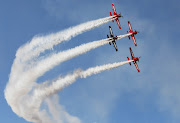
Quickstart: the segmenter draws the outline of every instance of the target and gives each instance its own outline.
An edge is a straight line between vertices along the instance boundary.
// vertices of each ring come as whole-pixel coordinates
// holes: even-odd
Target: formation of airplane
[[[129,30],[131,31],[128,32],[127,30],[127,35],[129,33],[133,33],[132,34],[131,36],[133,41],[135,45],[136,47],[137,45],[135,38],[135,35],[139,32],[135,30],[136,31],[133,31],[129,20],[128,22]],[[128,36],[128,37],[130,41],[130,36]]]
[[[138,69],[137,60],[139,62],[140,57],[134,57],[133,51],[132,50],[130,46],[129,50],[130,48],[131,60],[133,60],[133,62],[138,72],[140,72],[139,67]],[[128,61],[130,60],[129,57],[127,57]],[[129,64],[131,65],[131,61]]]
[[[116,35],[114,38],[113,32],[111,26],[109,26],[110,36],[111,38],[108,40],[112,40],[112,44],[113,44],[116,51],[118,51],[117,44],[116,46],[116,41],[118,38]],[[107,35],[107,38],[109,38],[109,35]],[[111,42],[108,43],[111,45]]]
[[[118,18],[120,17],[124,17],[120,14],[117,14],[114,4],[112,4],[113,12],[114,16],[112,17],[115,18],[115,22],[116,21],[119,28],[120,30],[121,28],[120,23]],[[110,16],[112,16],[112,13],[110,11]],[[111,21],[114,22],[114,20]]]
[[[133,31],[130,21],[128,21],[129,32],[128,30],[127,33],[128,34],[118,36],[114,36],[111,26],[109,26],[110,37],[108,34],[107,37],[109,40],[107,41],[111,41],[109,43],[111,46],[111,42],[112,43],[116,51],[118,51],[118,49],[116,43],[117,40],[125,37],[128,37],[130,41],[130,37],[131,37],[134,43],[135,47],[137,46],[136,40],[135,37],[136,34],[139,33],[139,32],[135,30],[136,31]],[[121,28],[120,23],[118,18],[122,17],[122,15],[121,14],[117,14],[114,4],[112,4],[113,12],[114,15],[113,16],[111,12],[110,11],[110,15],[113,19],[115,19],[111,21],[114,22],[114,20],[116,21],[119,28],[120,30]],[[140,57],[134,57],[133,51],[132,51],[131,47],[130,47],[131,59],[136,68],[138,72],[140,72],[139,68],[137,64],[137,60],[139,62]],[[130,60],[129,57],[127,57],[128,61]],[[131,65],[131,61],[129,64]]]

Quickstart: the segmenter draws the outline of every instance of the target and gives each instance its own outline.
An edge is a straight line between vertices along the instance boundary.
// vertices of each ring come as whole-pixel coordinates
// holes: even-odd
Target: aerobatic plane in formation
[[[131,58],[133,61],[132,61],[134,64],[138,72],[140,72],[139,67],[138,69],[137,60],[139,62],[140,57],[134,57],[134,55],[131,48],[130,46],[129,50],[130,48]],[[129,57],[127,57],[128,61],[130,60]],[[130,65],[132,64],[130,63],[129,63]]]
[[[135,41],[135,36],[138,32],[139,34],[139,32],[135,30],[136,31],[133,31],[129,20],[128,22],[129,30],[131,31],[128,32],[127,30],[127,35],[129,33],[133,33],[132,34],[131,36],[133,41],[135,45],[136,46],[137,46],[136,39]],[[130,36],[128,36],[128,37],[130,41]]]
[[[120,14],[117,14],[114,4],[112,4],[113,11],[114,17],[112,18],[115,18],[115,22],[116,21],[119,28],[120,30],[121,28],[120,23],[118,18],[120,17],[124,17]],[[110,16],[113,16],[111,12],[110,11]],[[114,20],[111,21],[114,22]]]
[[[117,44],[116,46],[116,41],[118,38],[118,37],[113,35],[113,32],[111,26],[109,26],[110,36],[111,37],[110,39],[108,34],[107,37],[109,40],[112,40],[112,44],[113,44],[116,51],[118,51]],[[108,43],[111,45],[111,42]]]

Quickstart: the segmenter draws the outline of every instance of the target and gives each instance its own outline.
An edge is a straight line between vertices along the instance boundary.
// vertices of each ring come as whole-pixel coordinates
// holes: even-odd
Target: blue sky
[[[79,79],[72,85],[66,88],[57,94],[60,96],[60,104],[63,105],[67,112],[74,116],[77,116],[83,123],[132,123],[136,122],[141,123],[176,123],[180,122],[179,114],[180,114],[180,90],[179,62],[180,58],[179,51],[180,44],[178,40],[179,28],[180,17],[179,13],[180,9],[179,5],[180,1],[176,0],[169,1],[165,0],[138,1],[130,0],[123,0],[119,1],[111,0],[78,0],[74,1],[68,0],[18,0],[14,1],[10,0],[0,1],[0,54],[1,58],[0,63],[0,110],[1,122],[10,123],[14,122],[21,123],[27,122],[22,118],[18,117],[11,109],[8,105],[4,97],[4,90],[7,83],[13,61],[15,57],[16,51],[19,47],[32,39],[35,35],[44,35],[62,30],[79,24],[87,21],[109,16],[109,11],[112,11],[111,2],[115,3],[117,11],[122,13],[124,17],[119,19],[123,28],[120,31],[115,23],[110,22],[97,28],[82,34],[72,39],[72,41],[60,44],[53,49],[59,51],[71,48],[91,41],[103,39],[109,33],[108,26],[111,25],[115,35],[125,34],[128,28],[127,21],[130,20],[133,28],[141,32],[136,37],[138,47],[134,47],[133,41],[126,38],[118,41],[117,44],[120,52],[116,52],[112,46],[106,45],[101,47],[61,64],[45,74],[38,81],[52,79],[60,74],[64,74],[77,68],[85,69],[89,67],[126,60],[126,56],[130,56],[129,51],[130,45],[134,52],[135,56],[141,56],[139,67],[142,73],[137,73],[135,67],[127,65],[89,77],[86,79]]]

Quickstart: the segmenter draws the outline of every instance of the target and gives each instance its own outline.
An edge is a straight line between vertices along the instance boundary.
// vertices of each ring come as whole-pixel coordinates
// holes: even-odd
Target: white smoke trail
[[[55,123],[64,123],[62,122],[69,123],[81,123],[81,121],[79,119],[68,114],[63,107],[59,105],[59,98],[57,94],[53,95],[53,96],[46,99],[45,100],[46,104],[47,103],[50,113],[51,113]]]
[[[134,60],[130,60],[130,61],[119,62],[111,64],[107,64],[100,66],[93,67],[88,69],[84,71],[83,71],[79,69],[80,70],[75,70],[73,74],[70,74],[62,78],[63,77],[59,77],[56,81],[53,82],[49,85],[47,87],[43,86],[43,89],[40,85],[37,89],[35,89],[33,96],[34,95],[33,97],[37,99],[43,99],[56,93],[66,87],[73,83],[79,78],[85,78],[94,74],[97,74],[106,70],[110,70],[114,68],[116,68],[128,63],[132,62]]]
[[[93,49],[97,48],[106,44],[110,42],[112,42],[108,39],[102,39],[104,40],[94,41],[89,43],[83,44],[74,48],[68,50],[55,54],[53,54],[47,58],[42,60],[37,63],[36,67],[32,68],[34,69],[29,70],[29,72],[34,78],[34,80],[31,76],[31,80],[34,81],[41,76],[45,74],[44,73],[48,71],[57,65],[58,65],[63,62],[71,59],[87,52]],[[122,35],[118,36],[118,40],[128,36],[132,34],[124,34],[126,35]]]
[[[15,113],[29,121],[34,122],[45,122],[50,123],[52,119],[48,117],[46,110],[42,110],[41,112],[40,108],[41,104],[44,98],[35,98],[38,96],[31,97],[32,95],[30,93],[35,86],[36,88],[36,80],[46,72],[62,62],[63,62],[70,59],[80,55],[105,44],[109,43],[108,39],[97,41],[96,41],[81,45],[72,49],[56,54],[54,54],[47,58],[37,62],[35,66],[33,65],[31,69],[27,68],[28,64],[26,61],[31,60],[36,57],[42,52],[43,52],[47,49],[49,49],[61,42],[66,40],[70,40],[72,36],[73,37],[83,32],[98,26],[101,25],[107,21],[107,22],[113,18],[106,18],[107,20],[103,19],[98,21],[101,21],[101,23],[95,22],[97,23],[92,22],[87,24],[87,23],[78,27],[78,26],[68,30],[62,32],[58,34],[53,34],[49,36],[37,38],[37,40],[34,39],[29,43],[25,45],[18,50],[16,54],[16,59],[15,59],[13,64],[11,70],[10,78],[5,90],[5,97],[8,103],[11,107],[12,109]],[[119,39],[127,36],[130,34],[125,34],[127,35],[119,36]],[[80,75],[80,78],[84,77],[85,73]],[[63,38],[59,37],[61,36],[65,36]],[[70,117],[68,114],[65,116]],[[68,34],[63,34],[66,32]],[[86,27],[86,24],[89,26]]]
[[[23,70],[19,70],[18,73],[19,75],[17,79],[17,70],[18,66],[20,68],[24,66],[23,64],[19,63],[15,60],[15,62],[13,65],[11,74],[10,78],[9,83],[7,86],[8,91],[5,90],[5,96],[9,104],[12,108],[14,112],[15,112],[19,115],[24,117],[30,121],[32,117],[36,117],[34,116],[27,116],[27,113],[25,113],[26,111],[20,111],[23,109],[27,109],[27,106],[28,107],[32,107],[35,103],[37,107],[35,108],[36,107],[33,108],[36,112],[40,107],[40,103],[36,103],[39,101],[31,101],[31,102],[30,106],[25,105],[26,103],[27,105],[29,101],[30,102],[27,97],[26,96],[22,98],[22,96],[26,95],[32,88],[35,83],[36,79],[45,73],[45,72],[62,62],[70,59],[91,50],[108,43],[109,42],[106,38],[105,40],[96,41],[81,45],[72,49],[62,52],[55,54],[51,56],[46,59],[39,62],[35,68],[35,65],[32,69],[25,72]],[[18,102],[23,102],[23,100],[28,100],[25,104],[24,103],[25,106],[26,108],[22,108],[22,105]],[[31,108],[27,111],[31,110],[33,113],[32,109],[32,108]],[[14,85],[16,86],[14,89]]]
[[[71,59],[87,52],[93,49],[97,48],[106,44],[110,42],[110,41],[107,40],[109,39],[103,39],[105,40],[94,41],[89,43],[83,44],[74,48],[61,52],[57,53],[58,54],[53,54],[45,59],[42,59],[44,60],[38,62],[36,66],[37,67],[35,67],[31,70],[30,71],[30,72],[34,71],[35,79],[43,75],[43,74],[51,69],[57,65],[58,65],[63,62]]]
[[[9,102],[8,102],[12,107],[13,111],[20,115],[21,116],[25,117],[31,121],[31,118],[36,116],[31,116],[31,115],[27,117],[26,114],[23,114],[27,111],[21,111],[22,109],[26,109],[28,107],[32,107],[33,106],[25,106],[26,108],[21,108],[22,106],[22,105],[18,103],[25,99],[29,101],[26,103],[30,102],[27,98],[22,98],[22,96],[27,94],[32,88],[37,78],[44,74],[44,73],[60,63],[64,61],[68,60],[72,58],[80,55],[89,51],[105,44],[109,43],[108,39],[103,40],[97,41],[96,41],[81,45],[72,49],[63,52],[57,53],[59,54],[54,54],[46,59],[43,60],[39,62],[38,63],[36,67],[35,66],[30,70],[28,70],[25,74],[23,70],[18,71],[21,76],[20,75],[17,79],[16,83],[13,81],[8,82],[10,83],[12,82],[9,88],[8,83],[7,88],[12,91],[7,91],[6,91],[5,95],[7,100],[9,100]],[[38,99],[38,101],[31,101],[31,104],[32,105],[36,104],[36,108],[34,107],[35,112],[36,110],[37,112],[41,105],[41,103],[36,103],[43,101]],[[125,35],[119,36],[118,35],[119,39],[124,37],[129,35],[127,34]],[[16,88],[15,88],[16,90],[14,93],[14,87],[12,86],[11,85],[14,84],[15,84]],[[23,66],[20,62],[18,66],[23,68]],[[17,70],[17,67],[12,67],[16,70]],[[13,77],[13,69],[11,77]],[[9,78],[13,80],[16,78]],[[31,108],[30,111],[33,112]],[[15,71],[15,75],[16,77],[16,73]]]
[[[106,44],[110,42],[112,42],[108,39],[102,39],[104,40],[94,41],[89,43],[83,44],[74,48],[68,50],[55,54],[53,54],[47,58],[42,60],[37,63],[36,67],[33,67],[33,69],[29,70],[29,72],[34,78],[34,80],[31,76],[31,81],[35,81],[38,77],[42,76],[43,74],[51,69],[57,65],[58,65],[63,62],[71,59],[87,52],[93,49],[97,48]],[[126,35],[122,35],[118,36],[118,40],[128,36],[132,34],[124,34]]]
[[[42,84],[36,86],[35,90],[34,90],[32,95],[30,97],[29,95],[24,97],[23,100],[26,100],[25,105],[26,103],[26,110],[35,112],[34,111],[38,112],[39,114],[38,110],[39,110],[43,100],[52,95],[57,93],[59,91],[73,83],[79,78],[85,78],[94,74],[97,74],[106,70],[110,70],[114,68],[116,68],[133,61],[134,60],[130,60],[130,61],[121,62],[99,66],[93,67],[88,69],[84,71],[80,70],[81,69],[75,70],[73,74],[70,74],[64,77],[60,77],[55,81],[51,82],[51,84],[49,84],[46,82]],[[64,115],[68,118],[64,118],[67,121],[71,120],[70,121],[72,122],[66,122],[69,123],[80,123],[80,121],[75,117],[70,116],[69,114],[65,112],[61,109],[61,112],[64,112],[60,115]],[[47,101],[50,111],[53,110],[52,113],[53,117],[55,117],[54,119],[59,121],[63,118],[60,119],[59,118],[55,112],[57,112],[57,110],[55,110],[52,104],[55,101],[52,101],[48,99]],[[32,119],[32,114],[28,117],[25,118],[30,118],[32,122]],[[37,117],[37,113],[33,115],[36,115],[33,117]],[[59,108],[61,108],[62,107],[60,105]],[[57,103],[56,106],[58,106]],[[33,120],[35,121],[34,118]],[[28,107],[27,105],[28,103]],[[33,106],[33,110],[32,108]],[[27,115],[27,112],[26,113]]]
[[[28,60],[32,59],[33,57],[37,57],[41,53],[48,49],[52,49],[53,47],[54,46],[64,41],[70,40],[72,38],[78,35],[83,33],[84,32],[92,29],[108,22],[115,18],[112,17],[105,17],[107,18],[102,18],[100,19],[87,22],[73,27],[67,29],[56,33],[55,34],[51,34],[46,36],[38,37],[33,38],[31,42],[29,43],[28,43],[17,50],[16,57],[21,58],[21,62],[26,62]]]
[[[65,40],[69,40],[73,37],[86,31],[94,28],[108,22],[108,21],[112,19],[112,17],[106,17],[108,18],[104,18],[92,21],[76,26],[72,28],[67,29],[67,30],[46,36],[42,37],[36,37],[29,43],[19,48],[16,54],[16,59],[15,59],[13,64],[11,70],[10,78],[6,88],[10,88],[10,91],[6,93],[5,94],[7,100],[12,100],[13,104],[9,104],[11,105],[15,105],[17,106],[12,106],[13,111],[19,112],[18,101],[21,96],[19,95],[23,95],[30,91],[35,81],[33,72],[28,72],[26,61],[28,60],[32,60],[35,57],[39,55],[39,54],[47,49],[49,49]],[[26,81],[27,82],[22,82],[22,81]],[[16,90],[13,92],[11,91]]]

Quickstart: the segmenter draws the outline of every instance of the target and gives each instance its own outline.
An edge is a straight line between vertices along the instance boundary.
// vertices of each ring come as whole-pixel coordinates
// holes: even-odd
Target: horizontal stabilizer
[[[129,57],[127,57],[128,61],[130,60]],[[131,65],[131,62],[128,63]]]
[[[110,11],[110,16],[112,16],[112,13]],[[114,22],[114,20],[111,21]]]
[[[130,41],[130,36],[128,36],[128,37]],[[127,33],[128,34],[129,34],[128,30]]]
[[[109,38],[109,35],[107,35],[107,38]],[[111,42],[109,42],[109,45],[111,45]]]

